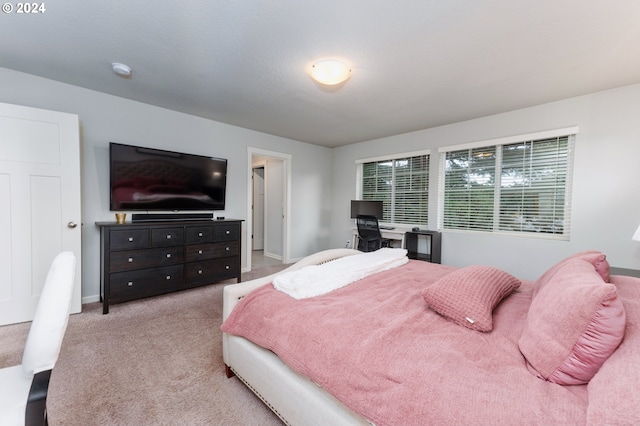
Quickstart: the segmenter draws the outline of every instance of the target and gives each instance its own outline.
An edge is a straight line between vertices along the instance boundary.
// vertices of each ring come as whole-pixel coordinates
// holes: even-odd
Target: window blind
[[[382,158],[362,160],[357,160],[357,198],[363,200],[383,200],[383,222],[398,224],[407,224],[426,225],[428,221],[429,163],[429,153],[424,152],[408,154],[393,158]]]
[[[440,180],[438,225],[440,229],[468,230],[490,232],[511,232],[543,235],[552,238],[569,239],[570,229],[570,196],[572,180],[573,146],[575,134],[563,134],[549,137],[547,133],[545,138],[482,146],[473,145],[460,149],[453,148],[440,151]]]

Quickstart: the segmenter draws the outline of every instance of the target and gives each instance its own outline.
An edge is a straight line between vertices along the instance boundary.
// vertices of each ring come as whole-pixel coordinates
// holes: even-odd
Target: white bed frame
[[[369,421],[356,414],[315,383],[292,370],[272,352],[261,347],[243,338],[223,333],[223,356],[229,378],[234,374],[243,382],[279,417],[288,425],[315,425],[319,426],[334,425],[372,425]],[[245,282],[229,285],[224,288],[223,303],[223,320],[227,318],[239,300],[254,289],[271,282],[276,274]],[[325,263],[342,257],[362,253],[351,249],[333,249],[320,252],[307,257],[281,272],[299,269],[305,266]]]

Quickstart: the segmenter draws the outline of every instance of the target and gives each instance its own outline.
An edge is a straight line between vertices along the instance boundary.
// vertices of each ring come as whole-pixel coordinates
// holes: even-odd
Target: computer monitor
[[[367,215],[374,216],[380,221],[383,217],[383,201],[365,200],[351,200],[351,218],[356,218],[360,215]]]

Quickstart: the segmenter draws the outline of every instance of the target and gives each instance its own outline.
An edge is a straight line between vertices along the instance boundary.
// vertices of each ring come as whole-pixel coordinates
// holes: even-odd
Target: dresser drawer
[[[239,243],[236,241],[231,241],[227,242],[224,242],[205,244],[187,246],[186,251],[186,261],[188,262],[200,260],[205,260],[225,257],[238,256],[239,254]]]
[[[181,228],[159,228],[151,230],[151,240],[152,246],[157,247],[164,246],[179,245],[184,244],[184,228],[180,227]]]
[[[188,263],[186,265],[186,286],[193,286],[211,283],[221,280],[240,276],[240,258],[237,256],[227,258]]]
[[[184,273],[183,264],[148,269],[114,273],[110,275],[110,298],[115,302],[130,300],[161,294],[177,289],[183,285],[184,277]]]
[[[236,224],[228,223],[230,224],[218,224],[214,225],[214,233],[215,241],[239,240],[240,236],[240,227]]]
[[[186,229],[186,243],[188,244],[210,242],[214,241],[214,229],[212,225],[206,226],[191,226]]]
[[[149,236],[149,229],[128,229],[124,230],[113,230],[109,231],[109,237],[110,239],[109,248],[113,250],[126,249],[145,248],[150,245]]]
[[[180,263],[184,261],[183,249],[182,245],[177,247],[172,247],[143,250],[117,251],[109,253],[109,272],[116,272],[162,266]]]
[[[215,243],[213,246],[213,251],[216,258],[228,257],[233,256],[240,256],[239,249],[239,241],[227,241],[229,242]]]
[[[186,261],[189,262],[203,260],[207,260],[215,258],[214,244],[210,243],[205,244],[195,244],[186,246],[185,253]]]

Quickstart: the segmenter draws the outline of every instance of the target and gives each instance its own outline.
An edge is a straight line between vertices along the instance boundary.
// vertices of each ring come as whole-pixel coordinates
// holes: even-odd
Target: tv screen
[[[351,218],[356,218],[360,215],[365,215],[374,216],[380,221],[383,217],[383,201],[363,200],[351,200]]]
[[[140,147],[110,142],[110,210],[115,211],[172,211],[185,210],[198,211],[225,210],[227,160],[223,159],[143,147]]]

